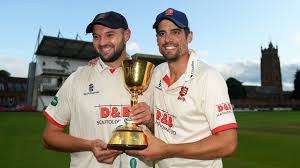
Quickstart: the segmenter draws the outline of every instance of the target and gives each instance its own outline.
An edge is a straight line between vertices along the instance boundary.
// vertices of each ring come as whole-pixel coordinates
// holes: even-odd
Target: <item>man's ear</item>
[[[124,31],[124,35],[126,42],[130,39],[131,34],[131,30],[129,28]]]
[[[194,32],[190,31],[187,37],[187,42],[190,43],[192,42],[193,37],[193,33]]]

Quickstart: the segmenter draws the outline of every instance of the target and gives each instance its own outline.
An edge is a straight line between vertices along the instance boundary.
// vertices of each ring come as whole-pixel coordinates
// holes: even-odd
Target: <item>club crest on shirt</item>
[[[185,101],[185,97],[188,91],[188,88],[184,86],[182,86],[180,91],[179,92],[178,100]]]

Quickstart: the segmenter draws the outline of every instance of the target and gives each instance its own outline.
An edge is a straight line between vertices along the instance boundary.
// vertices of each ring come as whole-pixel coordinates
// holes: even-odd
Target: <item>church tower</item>
[[[273,91],[278,92],[282,92],[282,81],[281,76],[280,61],[278,55],[278,47],[274,48],[272,42],[269,43],[269,48],[265,48],[264,50],[261,46],[261,51],[262,55],[261,60],[261,86],[267,88],[271,88]]]

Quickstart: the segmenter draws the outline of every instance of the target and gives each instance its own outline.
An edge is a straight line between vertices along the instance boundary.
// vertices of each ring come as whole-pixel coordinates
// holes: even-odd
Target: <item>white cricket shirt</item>
[[[99,59],[99,63],[95,66],[85,66],[79,69],[70,75],[51,102],[44,113],[48,120],[57,126],[62,128],[68,125],[69,127],[69,134],[76,137],[93,140],[96,139],[100,139],[107,143],[112,135],[112,133],[117,126],[124,124],[124,119],[129,116],[128,107],[130,107],[130,93],[124,88],[123,80],[122,67],[118,68],[113,71]],[[98,162],[91,151],[87,151],[83,152],[77,152],[71,153],[71,159],[70,168],[111,168],[130,167],[130,161],[139,168],[152,167],[151,162],[146,164],[137,158],[131,157],[124,154],[118,156],[112,165],[104,164]],[[139,101],[143,101],[143,96],[139,96]]]
[[[229,98],[226,84],[221,74],[200,60],[194,52],[190,50],[190,57],[188,63],[186,72],[174,83],[170,86],[170,72],[167,63],[163,63],[156,68],[152,79],[154,79],[154,92],[155,136],[170,144],[191,143],[205,138],[220,131],[237,128],[237,125]],[[168,158],[157,162],[155,168],[181,168],[185,167],[192,168],[218,168],[222,167],[222,163],[221,159],[209,160],[198,160],[178,158]]]

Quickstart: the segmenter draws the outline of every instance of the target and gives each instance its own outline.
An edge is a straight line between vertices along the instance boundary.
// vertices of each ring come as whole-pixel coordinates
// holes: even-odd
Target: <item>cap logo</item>
[[[173,9],[168,9],[165,11],[165,15],[173,15]]]

